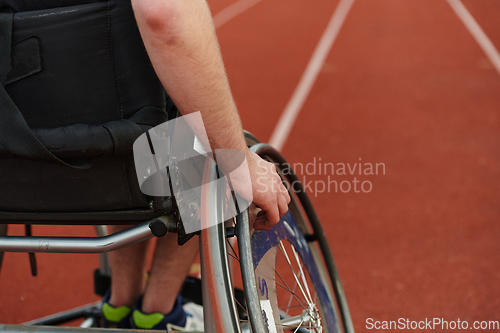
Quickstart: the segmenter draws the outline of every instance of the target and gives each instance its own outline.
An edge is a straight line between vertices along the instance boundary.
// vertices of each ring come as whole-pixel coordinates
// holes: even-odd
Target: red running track
[[[499,206],[500,164],[500,75],[464,25],[445,0],[356,0],[287,139],[283,152],[292,163],[335,163],[384,163],[386,174],[373,175],[303,174],[312,185],[333,181],[369,181],[373,187],[369,193],[332,191],[311,196],[331,243],[347,296],[356,330],[366,332],[365,319],[383,320],[441,318],[448,320],[500,320],[500,241]],[[263,140],[269,139],[280,116],[292,94],[336,6],[338,1],[264,0],[217,29],[230,81],[245,127]],[[91,271],[99,263],[96,255],[39,255],[39,278],[30,277],[27,254],[6,254],[0,280],[0,323],[18,323],[93,301]],[[496,47],[500,50],[500,3],[495,0],[462,0],[464,4]],[[86,227],[58,228],[52,232],[93,235],[92,229]],[[217,13],[235,1],[231,0],[211,0],[212,12]],[[48,227],[34,227],[34,235],[48,234]],[[22,229],[15,226],[11,234],[20,233]]]

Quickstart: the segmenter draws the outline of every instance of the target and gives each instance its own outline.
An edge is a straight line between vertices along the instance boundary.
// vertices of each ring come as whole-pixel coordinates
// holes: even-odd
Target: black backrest
[[[166,110],[166,95],[152,67],[141,40],[129,1],[88,1],[84,4],[14,13],[12,40],[12,69],[7,78],[5,89],[20,111],[30,128],[53,128],[80,123],[96,125],[119,119],[127,119],[142,108],[151,107]],[[139,191],[132,155],[127,156],[94,158],[92,167],[84,170],[20,159],[0,159],[0,210],[35,212],[104,211],[143,208],[148,208],[148,198]],[[0,8],[8,10],[10,0],[0,0]],[[22,3],[33,3],[33,1],[19,1],[19,9]],[[61,1],[50,0],[49,4]]]

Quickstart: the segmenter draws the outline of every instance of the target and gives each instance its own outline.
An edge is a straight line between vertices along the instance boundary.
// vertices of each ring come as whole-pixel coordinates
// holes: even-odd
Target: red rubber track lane
[[[385,163],[386,175],[356,177],[360,181],[368,180],[374,185],[371,193],[322,193],[311,197],[323,222],[337,262],[357,332],[365,331],[365,319],[396,320],[401,317],[416,320],[437,317],[447,320],[499,320],[500,296],[500,243],[499,206],[500,77],[470,34],[445,1],[356,0],[285,145],[283,152],[292,163],[318,161],[336,163]],[[335,8],[337,1],[264,0],[217,30],[231,85],[245,127],[264,140],[268,140]],[[30,277],[28,255],[7,253],[0,279],[0,323],[18,323],[97,300],[92,291],[92,271],[99,263],[96,255],[38,254],[39,278]],[[500,5],[494,0],[465,1],[466,6],[499,50],[500,41],[495,13]],[[90,227],[53,227],[53,234],[94,235]],[[214,15],[232,2],[226,0],[209,2]],[[47,227],[34,227],[34,235],[49,235]],[[310,175],[305,181],[328,181],[324,175]],[[352,181],[354,176],[333,176],[330,180]],[[14,226],[12,234],[20,234],[22,229]]]
[[[439,318],[455,320],[497,320],[500,303],[500,241],[499,207],[500,76],[492,66],[484,66],[488,61],[484,53],[445,1],[360,0],[355,3],[336,42],[284,148],[284,154],[294,162],[308,163],[321,157],[323,162],[342,163],[385,163],[386,175],[357,176],[357,180],[369,181],[374,185],[371,193],[340,193],[320,194],[312,200],[323,222],[337,261],[356,329],[365,332],[365,319],[384,320]],[[332,176],[337,181],[352,181],[354,176]],[[325,181],[327,176],[307,176],[311,181]]]

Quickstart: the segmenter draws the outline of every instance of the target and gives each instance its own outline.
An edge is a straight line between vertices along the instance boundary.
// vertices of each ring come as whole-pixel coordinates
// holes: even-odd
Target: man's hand
[[[255,219],[254,224],[254,229],[268,230],[278,223],[280,219],[288,210],[288,204],[291,200],[288,192],[276,170],[275,165],[262,159],[256,154],[245,148],[245,152],[234,150],[215,150],[216,159],[219,167],[222,172],[227,175],[232,189],[238,196],[249,204],[251,202],[261,210],[257,214],[253,208],[251,221]]]
[[[247,161],[249,168],[253,194],[253,203],[258,207],[262,209],[257,215],[254,225],[254,229],[268,230],[278,223],[280,219],[288,210],[288,204],[291,200],[287,190],[276,170],[275,165],[264,160],[254,153],[249,151],[246,155]]]

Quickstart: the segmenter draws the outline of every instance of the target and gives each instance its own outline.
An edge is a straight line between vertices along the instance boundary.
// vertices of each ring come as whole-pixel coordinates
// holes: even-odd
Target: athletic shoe
[[[192,302],[190,302],[183,305],[183,309],[187,316],[185,325],[182,327],[171,324],[167,324],[167,332],[204,332],[203,308],[202,306]]]
[[[121,328],[126,329],[131,328],[130,321],[132,311],[130,307],[126,306],[115,307],[110,304],[109,303],[111,289],[108,289],[103,299],[101,309],[101,314],[102,326],[108,328]]]
[[[167,315],[157,312],[148,314],[141,311],[142,297],[136,302],[132,311],[132,321],[131,319],[132,328],[142,329],[163,330],[167,330],[167,332],[204,332],[203,315],[203,310],[202,306],[190,302],[182,305],[182,298],[178,297],[172,311]]]

